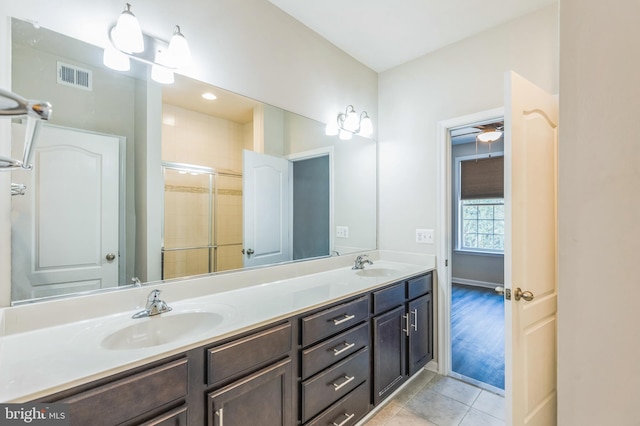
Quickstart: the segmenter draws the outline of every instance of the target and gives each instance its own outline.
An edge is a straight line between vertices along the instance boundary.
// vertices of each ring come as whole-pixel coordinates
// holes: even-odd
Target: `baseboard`
[[[504,390],[489,384],[480,381],[460,374],[453,371],[449,373],[449,376],[458,380],[463,381],[490,392],[505,397],[505,392]]]
[[[505,285],[502,283],[495,283],[482,281],[459,278],[452,277],[452,283],[456,283],[464,285],[475,286],[496,289],[494,288]]]

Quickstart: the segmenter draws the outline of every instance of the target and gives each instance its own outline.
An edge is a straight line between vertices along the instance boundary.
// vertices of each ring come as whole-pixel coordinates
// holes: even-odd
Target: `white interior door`
[[[244,266],[254,266],[281,262],[291,260],[291,252],[289,235],[290,225],[290,210],[289,161],[284,159],[250,151],[244,149],[243,154],[243,236]]]
[[[507,290],[505,304],[505,346],[507,419],[513,426],[528,425],[556,425],[557,409],[556,357],[557,335],[557,163],[558,108],[557,98],[545,92],[512,71],[506,75],[505,132],[505,203],[507,237],[505,243],[505,286]]]
[[[14,286],[14,299],[25,299],[114,286],[118,285],[119,187],[119,137],[89,133],[73,129],[44,125],[38,138],[33,171],[13,171],[12,182],[27,184],[26,195],[12,197],[12,279]],[[12,141],[23,140],[24,125],[14,124],[12,128]]]

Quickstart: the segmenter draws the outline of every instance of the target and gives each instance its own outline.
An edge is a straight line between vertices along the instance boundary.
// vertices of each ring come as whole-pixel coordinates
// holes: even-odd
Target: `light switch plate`
[[[434,233],[433,229],[416,229],[416,243],[423,244],[433,244],[434,240]]]
[[[349,230],[348,226],[336,226],[336,237],[339,238],[348,238],[349,236]]]

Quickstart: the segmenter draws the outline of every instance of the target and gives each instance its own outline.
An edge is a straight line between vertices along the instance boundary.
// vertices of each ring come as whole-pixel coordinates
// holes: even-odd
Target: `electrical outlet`
[[[349,236],[349,230],[348,226],[336,226],[336,237],[339,238],[348,238]]]
[[[434,240],[434,234],[433,229],[416,229],[416,243],[423,244],[433,244]]]

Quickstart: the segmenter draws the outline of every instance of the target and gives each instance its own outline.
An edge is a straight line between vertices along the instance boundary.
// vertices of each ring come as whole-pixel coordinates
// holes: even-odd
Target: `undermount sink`
[[[398,273],[399,271],[395,269],[385,268],[377,268],[368,268],[362,269],[357,271],[356,274],[365,277],[385,277],[392,276]]]
[[[214,328],[222,323],[224,316],[217,313],[200,311],[191,312],[164,314],[138,319],[133,319],[134,323],[111,334],[103,339],[101,344],[105,349],[117,350],[136,349],[156,346],[168,343],[191,336],[197,335]]]

